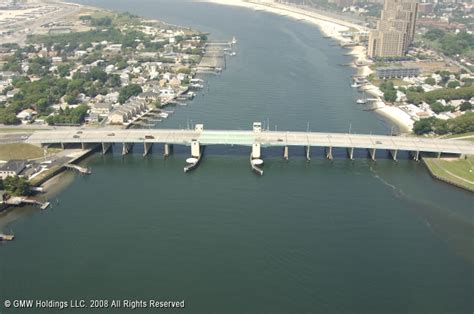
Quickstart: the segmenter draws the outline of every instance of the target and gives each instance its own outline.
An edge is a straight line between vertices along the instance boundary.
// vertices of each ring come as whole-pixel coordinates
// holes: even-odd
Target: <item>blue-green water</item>
[[[209,148],[197,171],[186,175],[181,172],[188,149],[177,147],[171,159],[163,160],[159,148],[148,158],[142,159],[139,146],[134,153],[122,159],[117,148],[113,155],[90,157],[85,163],[94,170],[91,176],[74,178],[57,197],[49,211],[25,208],[7,215],[0,224],[5,231],[14,230],[18,241],[0,245],[0,301],[4,299],[169,299],[186,300],[186,312],[195,313],[473,313],[473,195],[433,180],[422,165],[403,158],[397,163],[381,156],[374,164],[361,151],[354,162],[347,160],[341,151],[332,163],[323,159],[322,151],[314,150],[311,162],[304,161],[302,149],[290,151],[290,162],[283,161],[279,151],[265,151],[265,175],[259,178],[250,172],[246,148]],[[353,103],[358,93],[349,87],[352,69],[337,65],[349,61],[344,50],[334,46],[312,26],[262,12],[184,1],[96,1],[87,3],[161,19],[211,32],[214,39],[228,39],[235,35],[239,41],[237,56],[228,59],[227,70],[220,76],[208,78],[209,90],[185,107],[178,107],[172,117],[157,127],[185,127],[188,118],[205,124],[206,128],[249,128],[253,121],[269,119],[272,126],[280,129],[305,130],[309,121],[312,130],[346,132],[351,124],[354,132],[388,133],[391,126]],[[4,309],[0,303],[0,312],[13,312]]]

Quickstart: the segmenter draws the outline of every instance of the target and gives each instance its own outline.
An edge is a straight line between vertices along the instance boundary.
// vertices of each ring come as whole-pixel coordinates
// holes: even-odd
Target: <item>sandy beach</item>
[[[259,11],[264,11],[292,18],[298,21],[304,21],[318,27],[324,35],[339,41],[342,43],[351,41],[351,39],[342,36],[342,33],[351,30],[368,31],[368,29],[359,25],[319,14],[314,12],[304,10],[293,6],[277,3],[272,0],[261,0],[257,2],[252,0],[196,0],[202,2],[207,2],[224,5],[237,6]],[[376,113],[398,125],[401,132],[406,133],[411,132],[413,125],[413,120],[402,110],[396,107],[387,105],[383,101],[383,95],[377,87],[370,84],[364,90],[368,93],[378,98]],[[366,55],[366,48],[363,46],[352,46],[349,53],[354,59],[354,64],[368,64],[369,61]],[[357,66],[357,75],[366,77],[373,72],[368,65]]]

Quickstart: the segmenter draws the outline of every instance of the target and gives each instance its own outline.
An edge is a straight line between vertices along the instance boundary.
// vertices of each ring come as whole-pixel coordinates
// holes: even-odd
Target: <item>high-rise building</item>
[[[380,20],[378,21],[376,30],[372,31],[369,36],[368,57],[391,57],[404,56],[414,37],[417,11],[417,0],[385,0],[384,7],[382,11]]]

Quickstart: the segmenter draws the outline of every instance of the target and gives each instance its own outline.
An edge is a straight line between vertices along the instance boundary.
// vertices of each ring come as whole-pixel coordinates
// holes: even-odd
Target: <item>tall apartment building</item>
[[[369,40],[368,57],[391,57],[404,56],[414,37],[417,11],[417,0],[385,0],[384,7],[382,11],[380,20],[377,23],[377,28],[370,33]]]

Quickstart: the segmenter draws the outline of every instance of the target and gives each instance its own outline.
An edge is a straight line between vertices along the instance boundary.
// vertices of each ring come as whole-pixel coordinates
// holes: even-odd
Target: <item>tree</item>
[[[435,102],[434,104],[430,105],[432,111],[438,114],[442,112],[448,111],[449,109],[444,106],[439,102]]]
[[[130,97],[135,96],[141,93],[142,93],[142,89],[139,85],[135,84],[131,84],[129,85],[124,87],[120,90],[118,99],[121,104],[125,103]]]
[[[439,29],[431,29],[425,33],[423,37],[431,41],[439,40],[440,39],[444,37],[445,33],[443,30]]]
[[[121,81],[120,76],[116,74],[111,74],[113,75],[109,75],[109,80],[108,78],[107,85],[110,87],[120,87],[121,85]]]
[[[60,77],[64,77],[69,76],[70,72],[70,65],[68,64],[62,64],[58,66],[57,70]]]
[[[448,88],[455,88],[460,86],[460,82],[458,81],[450,81],[447,85]]]
[[[435,78],[429,77],[425,80],[425,83],[430,85],[434,85],[436,84],[436,80],[434,79]]]
[[[414,123],[413,132],[418,135],[426,134],[432,132],[433,128],[433,124],[435,120],[435,118],[426,118],[418,120]]]
[[[471,110],[473,107],[473,105],[468,101],[466,101],[462,103],[460,107],[460,110],[463,111]]]
[[[26,179],[25,178],[21,178],[17,176],[7,176],[3,181],[4,186],[6,191],[10,194],[16,196],[26,196],[30,194],[30,185]]]
[[[395,102],[397,98],[397,91],[395,90],[388,90],[384,92],[384,99],[389,102]]]

